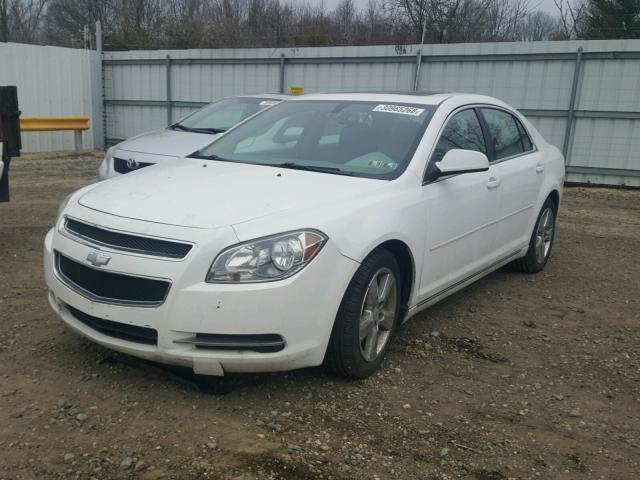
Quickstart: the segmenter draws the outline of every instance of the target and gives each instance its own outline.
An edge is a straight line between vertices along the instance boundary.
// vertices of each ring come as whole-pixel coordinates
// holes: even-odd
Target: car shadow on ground
[[[227,373],[223,376],[209,376],[195,374],[191,368],[168,365],[146,360],[109,350],[95,345],[103,351],[103,356],[99,363],[121,364],[134,369],[148,372],[193,391],[198,391],[204,394],[225,395],[248,388],[258,388],[284,381],[302,385],[324,377],[336,382],[350,384],[350,380],[331,375],[324,370],[322,366],[284,372],[262,373],[255,374],[247,373]],[[521,274],[514,273],[510,267],[506,266],[484,278],[481,282],[472,284],[419,314],[410,321],[411,327],[407,328],[408,324],[400,328],[390,352],[403,350],[415,334],[428,335],[433,329],[433,318],[428,312],[438,312],[440,317],[456,312],[466,298],[475,294],[482,288],[490,289]],[[501,363],[508,360],[483,351],[482,346],[467,338],[450,338],[445,335],[439,334],[436,342],[447,348],[476,357]]]

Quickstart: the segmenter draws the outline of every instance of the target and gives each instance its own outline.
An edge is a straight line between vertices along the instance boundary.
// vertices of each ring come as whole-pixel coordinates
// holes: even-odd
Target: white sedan
[[[124,141],[108,149],[105,158],[99,168],[99,179],[104,180],[155,164],[186,156],[208,145],[218,136],[236,124],[256,113],[283,100],[289,96],[275,94],[229,97],[212,103],[168,127],[140,134]]]
[[[547,143],[525,117],[503,102],[490,97],[461,94],[408,95],[363,93],[310,95],[285,101],[242,123],[195,155],[78,190],[62,205],[54,228],[46,235],[44,263],[50,304],[71,329],[106,347],[151,360],[191,367],[197,374],[273,371],[324,365],[345,376],[364,379],[378,369],[400,324],[425,308],[508,263],[532,274],[543,269],[551,252],[564,177],[564,160],[557,148]]]

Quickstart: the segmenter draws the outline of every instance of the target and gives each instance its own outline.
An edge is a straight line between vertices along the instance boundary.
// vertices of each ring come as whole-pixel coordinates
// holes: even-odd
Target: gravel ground
[[[459,479],[492,480],[536,478],[547,479],[635,479],[640,477],[640,261],[640,191],[567,188],[560,215],[554,252],[545,272],[531,277],[503,269],[419,315],[401,329],[380,374],[359,383],[329,376],[316,369],[269,375],[239,375],[216,379],[195,378],[189,372],[161,367],[108,351],[69,332],[48,307],[41,265],[42,240],[64,195],[96,179],[98,158],[18,160],[12,164],[13,203],[0,205],[0,479],[104,479],[108,478],[173,479]]]

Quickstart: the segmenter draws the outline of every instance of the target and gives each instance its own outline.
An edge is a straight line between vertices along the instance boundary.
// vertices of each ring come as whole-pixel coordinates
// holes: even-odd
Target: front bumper
[[[50,303],[55,312],[75,331],[108,348],[153,361],[190,367],[198,374],[221,375],[225,372],[254,372],[281,371],[320,365],[323,360],[336,314],[343,295],[358,264],[340,254],[330,240],[319,254],[304,270],[287,279],[265,283],[232,285],[204,283],[204,278],[213,259],[220,250],[238,241],[231,227],[212,230],[172,227],[124,219],[84,209],[83,220],[110,228],[194,242],[194,248],[183,260],[174,260],[154,258],[106,249],[70,237],[63,229],[62,221],[46,235],[44,251],[44,268]],[[92,300],[65,285],[56,269],[54,258],[56,252],[85,265],[88,254],[98,249],[112,257],[110,263],[102,269],[118,273],[169,279],[171,287],[165,301],[157,307],[141,307],[106,304]],[[243,349],[200,348],[183,340],[196,336],[212,337],[216,334],[254,336],[279,335],[284,341],[284,347],[278,351],[259,351]],[[114,337],[88,325],[73,315],[74,309],[95,318],[157,331],[157,344],[151,345]]]

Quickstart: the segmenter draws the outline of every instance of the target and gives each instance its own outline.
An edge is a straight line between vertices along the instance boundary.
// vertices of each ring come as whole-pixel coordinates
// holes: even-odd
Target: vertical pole
[[[413,91],[418,91],[419,85],[420,71],[421,65],[422,53],[421,49],[417,51],[416,58],[415,70],[413,86],[412,87]]]
[[[285,92],[285,55],[286,54],[282,53],[280,59],[279,81],[279,90],[280,94],[284,94]]]
[[[171,57],[167,53],[166,58],[166,98],[167,120],[167,125],[172,125],[172,108],[171,85]]]
[[[75,130],[74,133],[74,138],[75,152],[79,152],[83,149],[82,142],[82,131],[80,130]]]
[[[96,50],[99,55],[102,55],[103,51],[102,25],[100,21],[96,21],[95,28],[95,34]]]
[[[102,26],[100,21],[96,21],[95,26],[95,42],[97,57],[97,63],[95,75],[95,81],[98,84],[92,86],[96,91],[93,96],[95,108],[97,109],[93,116],[92,122],[95,133],[93,137],[95,143],[94,148],[106,148],[106,140],[107,136],[106,125],[106,113],[105,98],[104,75],[103,36]]]
[[[421,35],[421,39],[420,48],[417,54],[416,63],[414,82],[413,87],[413,91],[418,91],[420,78],[420,72],[422,60],[422,51],[423,49],[426,30],[427,16],[425,11],[423,9],[423,16],[424,16]]]
[[[576,103],[579,96],[579,83],[581,71],[582,56],[583,50],[580,46],[577,51],[573,77],[569,107],[567,117],[562,151],[565,158],[565,164],[568,164],[568,153],[572,138],[573,132],[573,123]]]

